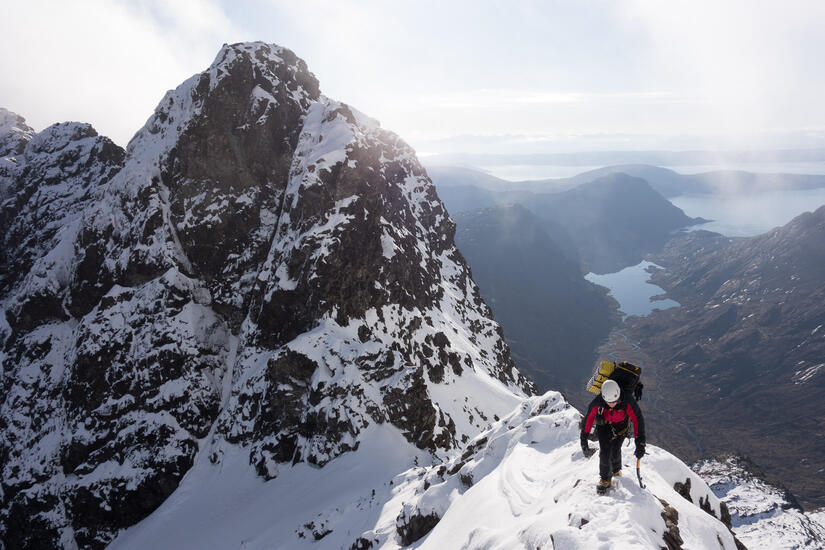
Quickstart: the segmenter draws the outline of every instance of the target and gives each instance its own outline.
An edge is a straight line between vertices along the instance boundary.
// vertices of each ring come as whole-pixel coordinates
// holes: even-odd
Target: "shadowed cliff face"
[[[0,454],[2,469],[1,533],[9,548],[76,544],[82,548],[103,548],[119,530],[144,518],[171,494],[198,456],[218,463],[229,446],[242,445],[255,472],[266,478],[277,477],[279,469],[303,460],[320,466],[359,445],[361,431],[373,423],[390,423],[415,445],[437,458],[473,436],[534,389],[514,368],[508,349],[453,242],[454,226],[410,147],[368,117],[320,94],[317,80],[291,51],[271,45],[256,43],[224,46],[211,67],[170,91],[124,152],[83,124],[56,125],[35,136],[17,116],[0,135],[4,260],[0,283],[2,352]]]
[[[531,376],[541,389],[555,388],[572,397],[580,393],[595,359],[595,350],[620,320],[615,301],[606,295],[607,291],[585,280],[577,261],[568,257],[552,240],[540,220],[526,208],[515,205],[462,212],[454,216],[458,225],[457,242],[471,266],[474,277],[504,331],[520,369]]]

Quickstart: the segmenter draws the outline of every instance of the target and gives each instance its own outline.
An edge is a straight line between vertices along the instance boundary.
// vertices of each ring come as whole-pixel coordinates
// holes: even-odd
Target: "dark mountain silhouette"
[[[616,302],[606,295],[605,289],[592,284],[584,279],[578,262],[570,258],[548,235],[544,224],[532,213],[521,205],[515,205],[463,212],[454,216],[457,225],[456,242],[472,269],[473,276],[497,320],[503,327],[514,358],[522,371],[529,375],[543,391],[550,388],[579,391],[590,373],[589,369],[595,358],[595,350],[619,319]]]
[[[452,174],[443,186],[438,179],[434,181],[449,211],[454,214],[472,209],[517,203],[531,211],[543,221],[549,236],[571,258],[579,258],[584,272],[609,273],[639,263],[645,254],[656,251],[678,230],[690,225],[705,222],[700,218],[690,218],[655,191],[644,180],[623,174],[609,174],[564,191],[553,193],[538,193],[520,190],[495,192],[477,185],[457,185],[467,170]]]
[[[579,174],[573,177],[529,182],[534,188],[543,185],[551,189],[563,186],[577,186],[611,174],[622,173],[644,179],[658,192],[666,198],[670,198],[686,194],[725,194],[732,195],[760,191],[775,191],[809,189],[825,187],[825,175],[776,174],[764,173],[756,173],[734,170],[721,170],[692,174],[681,174],[669,169],[643,164],[612,165]]]
[[[561,193],[536,195],[528,207],[542,218],[557,223],[566,230],[579,252],[584,270],[596,273],[610,273],[640,262],[647,253],[658,251],[676,230],[705,220],[690,218],[656,192],[644,180],[623,174],[611,174]]]

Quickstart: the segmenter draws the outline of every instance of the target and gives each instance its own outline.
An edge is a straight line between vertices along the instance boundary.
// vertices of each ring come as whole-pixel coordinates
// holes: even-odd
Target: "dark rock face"
[[[712,507],[710,501],[710,494],[700,495],[698,505],[706,513],[720,520],[729,530],[731,527],[731,518],[727,506],[724,502],[720,502],[720,515],[718,518]],[[674,482],[674,489],[677,493],[690,502],[693,503],[691,495],[691,480],[688,476],[684,482]]]
[[[425,515],[419,514],[414,514],[409,517],[399,517],[397,521],[397,532],[403,546],[408,546],[419,540],[431,531],[438,523],[441,519],[434,513]]]
[[[678,511],[662,499],[658,499],[664,508],[661,516],[665,524],[666,530],[663,535],[663,539],[667,550],[682,550],[684,542],[680,534],[678,523],[679,518]]]
[[[212,306],[231,322],[232,329],[237,331],[249,304],[238,301],[239,296],[248,295],[254,281],[241,279],[264,261],[270,244],[272,216],[279,210],[306,109],[319,98],[318,82],[299,58],[286,50],[279,51],[277,61],[271,48],[263,46],[253,54],[240,56],[230,50],[223,51],[216,61],[227,74],[202,73],[194,87],[196,101],[203,101],[201,115],[182,132],[161,168],[160,181],[168,189],[169,221],[177,228],[177,237],[193,275],[207,283],[213,302]],[[174,97],[168,97],[160,106],[174,110]],[[162,110],[156,118],[174,117]],[[239,93],[246,100],[238,104]],[[281,102],[275,98],[292,98]]]
[[[535,390],[515,369],[506,344],[453,241],[454,226],[410,147],[357,111],[320,95],[316,79],[290,50],[255,42],[224,47],[210,68],[169,92],[124,152],[85,124],[60,124],[34,135],[9,113],[0,126],[3,248],[0,281],[1,376],[0,381],[0,536],[9,547],[105,547],[119,531],[141,520],[167,498],[197,459],[219,461],[228,447],[242,444],[258,474],[273,478],[281,467],[303,461],[321,466],[342,453],[358,448],[361,432],[373,423],[394,425],[412,444],[439,456],[487,426],[487,414],[504,414],[511,405],[503,398],[495,411],[471,382],[476,377],[517,397]],[[443,383],[464,400],[439,403],[432,390]]]
[[[650,355],[651,374],[660,385],[661,407],[651,412],[651,422],[666,422],[674,428],[667,431],[665,443],[688,459],[729,452],[745,455],[761,466],[770,482],[783,481],[805,506],[822,507],[825,484],[818,466],[824,460],[823,417],[819,403],[825,383],[825,283],[825,207],[802,215],[785,226],[757,237],[732,239],[701,231],[674,239],[652,260],[666,269],[653,274],[653,282],[666,289],[667,295],[683,305],[633,320],[627,335]]]

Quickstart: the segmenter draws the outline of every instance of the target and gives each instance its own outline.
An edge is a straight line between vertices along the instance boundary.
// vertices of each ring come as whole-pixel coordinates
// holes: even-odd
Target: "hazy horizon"
[[[367,0],[355,3],[308,0],[300,3],[254,0],[240,4],[222,0],[187,0],[171,3],[154,0],[82,0],[66,4],[35,0],[7,5],[0,57],[5,74],[0,83],[0,105],[24,117],[38,131],[53,123],[71,120],[87,122],[122,146],[145,122],[166,91],[209,66],[223,43],[257,40],[286,46],[307,62],[327,96],[353,105],[402,137],[421,154],[460,152],[533,153],[616,150],[763,150],[825,147],[825,81],[819,53],[825,49],[825,35],[818,30],[825,17],[825,3],[809,0],[789,4],[764,0],[713,3],[709,0],[662,2],[647,0],[512,3]]]

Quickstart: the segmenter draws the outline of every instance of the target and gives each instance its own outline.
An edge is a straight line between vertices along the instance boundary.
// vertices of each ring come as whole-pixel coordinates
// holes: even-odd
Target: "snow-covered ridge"
[[[595,497],[598,458],[585,459],[578,446],[579,413],[567,404],[559,393],[549,392],[542,396],[523,399],[513,410],[467,444],[466,448],[438,465],[420,465],[427,456],[416,450],[391,426],[371,426],[365,434],[362,448],[336,458],[318,472],[300,464],[283,469],[278,478],[265,482],[250,476],[248,465],[227,453],[219,467],[205,461],[197,464],[175,495],[147,520],[122,534],[112,545],[113,550],[145,548],[165,544],[205,549],[232,548],[240,545],[247,550],[271,548],[308,549],[368,548],[372,549],[429,548],[507,549],[518,548],[706,548],[734,550],[740,548],[726,525],[698,506],[698,502],[718,516],[723,508],[705,483],[682,462],[653,445],[641,465],[646,489],[639,488],[632,466],[636,463],[628,449],[625,453],[625,476],[616,480],[617,488],[606,497]],[[686,485],[689,480],[691,502],[674,489],[676,482]]]
[[[566,403],[558,393],[550,392],[544,396],[527,399],[512,413],[468,445],[467,451],[442,468],[432,468],[411,485],[415,496],[408,496],[396,521],[397,531],[412,539],[422,534],[409,529],[422,524],[421,518],[440,518],[419,548],[565,548],[593,548],[604,542],[623,548],[649,548],[670,547],[670,542],[680,540],[685,547],[708,548],[737,548],[732,533],[716,518],[722,515],[720,504],[705,483],[683,463],[665,451],[649,445],[642,469],[646,489],[640,488],[634,474],[635,460],[630,449],[624,449],[624,477],[613,479],[617,487],[606,497],[595,497],[595,483],[598,478],[598,457],[583,458],[578,441],[580,414]],[[673,486],[690,481],[693,504],[681,496]],[[698,507],[703,500],[715,516]]]

